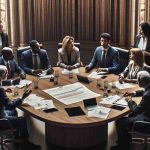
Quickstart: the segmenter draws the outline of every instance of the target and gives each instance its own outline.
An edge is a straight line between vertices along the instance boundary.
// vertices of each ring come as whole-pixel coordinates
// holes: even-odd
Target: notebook
[[[90,83],[92,81],[90,80],[89,79],[89,78],[84,76],[78,75],[77,76],[78,81],[86,83]]]
[[[92,99],[87,99],[83,100],[84,106],[87,110],[92,110],[98,107],[97,103],[96,98],[90,98]]]

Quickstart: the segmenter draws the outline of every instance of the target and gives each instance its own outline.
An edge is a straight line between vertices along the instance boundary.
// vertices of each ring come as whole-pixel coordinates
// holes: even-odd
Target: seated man
[[[117,120],[116,123],[118,138],[118,145],[114,146],[111,147],[111,150],[129,150],[131,149],[129,143],[131,140],[131,136],[128,132],[132,127],[136,120],[137,121],[143,121],[150,122],[150,74],[146,71],[139,71],[137,75],[139,87],[143,87],[144,89],[143,96],[141,101],[138,106],[131,98],[130,95],[135,96],[140,96],[138,95],[143,93],[142,92],[134,93],[126,93],[125,96],[127,96],[126,100],[127,100],[129,108],[130,108],[131,112],[128,117],[124,117]]]
[[[15,137],[22,140],[21,149],[24,150],[40,150],[41,148],[41,146],[40,145],[36,145],[28,141],[29,136],[27,128],[27,124],[25,118],[23,117],[19,117],[15,116],[11,117],[12,116],[6,116],[5,114],[5,110],[15,111],[16,110],[15,108],[21,105],[23,101],[31,92],[31,91],[26,90],[22,97],[15,100],[10,100],[7,96],[5,91],[1,85],[0,90],[0,118],[7,118],[10,122],[13,128],[16,129]],[[0,82],[6,79],[7,77],[7,70],[6,66],[2,65],[0,65]],[[9,128],[6,125],[0,124],[0,128],[5,130],[5,129]],[[16,150],[16,147],[15,148]]]
[[[0,65],[5,65],[7,68],[8,72],[7,79],[9,79],[13,78],[15,73],[19,74],[21,79],[25,79],[25,73],[19,66],[16,62],[14,58],[13,51],[12,49],[8,47],[4,47],[2,50],[2,56],[0,58]]]
[[[42,73],[42,71],[47,70],[47,74],[49,74],[53,73],[53,70],[50,64],[50,61],[47,53],[46,50],[42,49],[41,50],[38,42],[39,41],[33,40],[30,43],[30,45],[31,49],[23,52],[21,56],[21,66],[27,74],[37,75]]]
[[[93,68],[96,67],[98,68],[97,71],[98,72],[102,71],[108,73],[114,73],[118,70],[119,64],[119,55],[118,51],[112,48],[109,44],[110,44],[110,40],[111,38],[110,34],[106,33],[102,33],[104,34],[101,34],[100,38],[100,42],[101,46],[97,47],[94,53],[94,54],[93,58],[91,62],[88,66],[85,67],[85,71],[88,72]]]

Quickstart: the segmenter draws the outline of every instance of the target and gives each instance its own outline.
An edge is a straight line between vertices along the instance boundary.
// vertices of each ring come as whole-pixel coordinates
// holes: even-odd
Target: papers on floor
[[[109,104],[120,105],[126,107],[128,105],[126,101],[125,102],[125,97],[122,97],[118,95],[114,95],[112,96],[111,96],[104,98],[103,99],[100,103],[103,104]]]
[[[43,109],[41,110],[56,108],[54,105],[52,100],[46,100],[42,97],[40,97],[35,94],[30,94],[24,101],[23,103],[27,103],[28,104],[36,109]]]
[[[90,117],[95,117],[105,119],[107,118],[109,114],[111,109],[110,108],[102,107],[104,106],[100,106],[96,108],[90,111],[89,110],[87,116]]]
[[[135,87],[135,86],[129,83],[119,83],[119,81],[115,81],[117,82],[111,83],[112,84],[117,88],[121,90],[124,89],[131,88]]]
[[[98,94],[94,92],[93,92],[80,83],[78,82],[76,82],[76,83],[63,86],[49,89],[43,90],[43,91],[52,96],[59,101],[66,105],[72,104],[78,102],[82,101],[84,99],[94,98],[100,96],[100,94]]]
[[[24,86],[28,86],[33,82],[29,80],[20,80],[20,83],[17,85],[15,85],[19,88],[26,87]]]
[[[66,69],[62,70],[62,74],[71,74],[69,73],[75,74],[79,74],[79,69],[77,68],[75,69],[74,69],[70,71]]]
[[[98,73],[94,71],[87,76],[91,78],[99,79],[104,76],[102,75],[104,74],[100,74],[100,72]],[[105,71],[105,73],[106,73],[106,72]]]

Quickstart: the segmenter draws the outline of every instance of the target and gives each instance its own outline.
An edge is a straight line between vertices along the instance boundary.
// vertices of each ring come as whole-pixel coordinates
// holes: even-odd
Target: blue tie
[[[99,67],[105,68],[106,62],[106,58],[105,54],[106,56],[106,51],[103,51],[103,53],[101,61],[101,66]]]

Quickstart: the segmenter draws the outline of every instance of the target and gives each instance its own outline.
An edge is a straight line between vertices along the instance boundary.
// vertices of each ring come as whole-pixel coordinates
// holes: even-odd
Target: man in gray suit
[[[111,37],[109,33],[103,33],[102,35],[101,33],[100,40],[100,45],[102,46],[97,47],[94,53],[94,55],[92,60],[89,65],[86,66],[85,69],[86,72],[89,72],[92,68],[97,67],[97,72],[103,71],[107,73],[114,73],[118,70],[119,64],[119,54],[117,50],[112,48],[110,45],[110,43]]]

